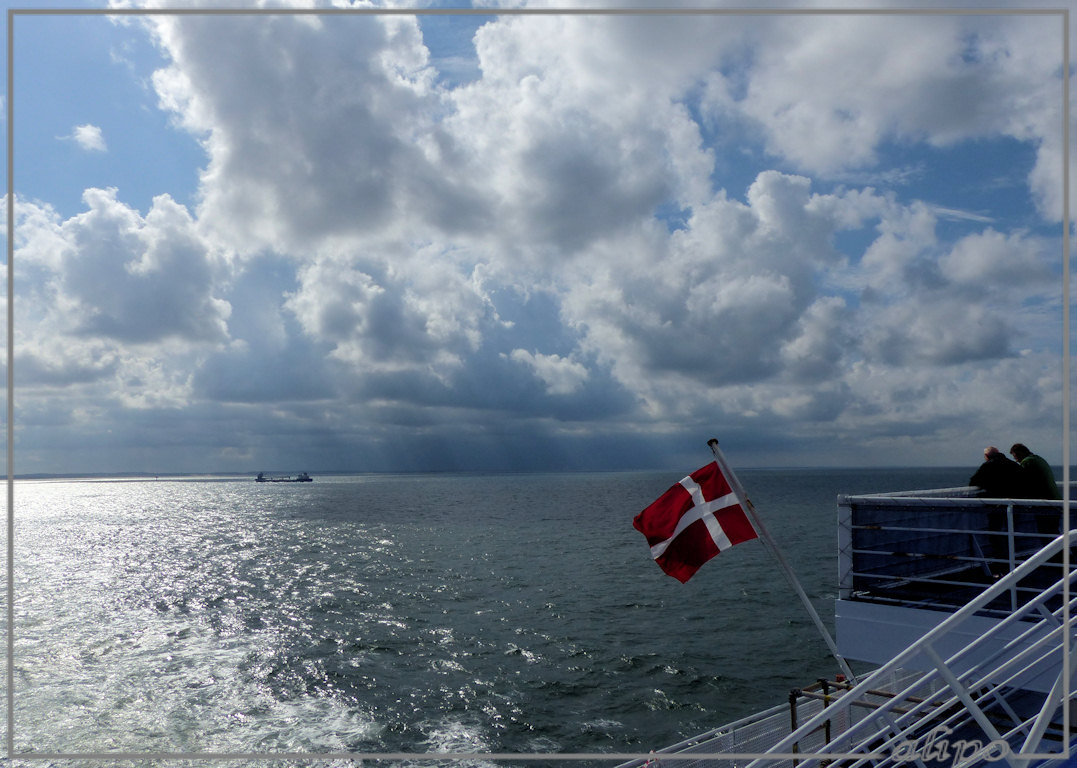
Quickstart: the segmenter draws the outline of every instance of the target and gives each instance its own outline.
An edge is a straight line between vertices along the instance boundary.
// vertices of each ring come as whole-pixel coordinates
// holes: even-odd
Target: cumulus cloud
[[[332,356],[365,371],[415,370],[438,375],[460,366],[464,358],[478,349],[485,327],[496,321],[479,285],[435,250],[393,255],[397,249],[390,247],[388,252],[370,255],[340,254],[316,259],[299,270],[299,288],[287,298],[286,306],[310,337],[332,344]]]
[[[717,114],[740,111],[756,121],[771,152],[789,159],[806,172],[828,173],[875,164],[883,142],[923,141],[945,147],[961,140],[1000,134],[1023,139],[1057,134],[1050,121],[1058,118],[1059,101],[1055,74],[1062,58],[1056,19],[1015,16],[1000,24],[998,20],[963,17],[893,17],[883,23],[870,17],[837,15],[810,19],[775,17],[760,34],[748,75],[711,80],[708,105]]]
[[[16,203],[19,214],[15,258],[18,289],[16,305],[16,381],[32,392],[37,386],[81,391],[138,409],[162,402],[177,405],[188,402],[191,369],[199,350],[226,342],[230,304],[217,296],[213,259],[185,210],[165,195],[156,199],[146,217],[117,200],[115,190],[90,189],[83,195],[88,210],[65,221],[50,208],[23,201]]]
[[[209,160],[202,174],[201,220],[236,250],[251,252],[266,247],[287,251],[332,237],[393,232],[426,221],[450,231],[485,221],[485,202],[472,191],[469,177],[456,171],[461,159],[436,119],[444,109],[415,18],[334,18],[332,23],[314,18],[215,18],[167,17],[157,20],[156,33],[174,61],[153,76],[162,103],[183,126],[202,139]]]
[[[799,318],[795,332],[782,343],[780,350],[784,375],[790,379],[806,383],[816,380],[830,380],[840,377],[839,366],[849,350],[855,349],[856,335],[852,328],[852,321],[855,316],[849,309],[845,300],[839,296],[824,296],[815,300]]]
[[[84,211],[65,219],[41,204],[22,207],[19,246],[22,377],[42,391],[70,391],[70,423],[105,418],[111,404],[163,414],[181,406],[233,426],[219,436],[221,456],[265,456],[276,429],[319,454],[400,456],[419,441],[465,439],[473,446],[511,434],[563,441],[668,434],[720,427],[752,444],[818,445],[837,438],[884,458],[893,442],[931,434],[950,443],[969,437],[957,427],[1024,390],[1019,418],[1042,426],[1058,392],[1042,321],[1058,311],[1056,243],[1030,224],[906,196],[908,153],[1003,137],[1029,147],[1028,190],[1043,218],[1057,215],[1048,168],[1057,126],[1057,61],[1037,19],[833,17],[819,19],[499,17],[484,24],[472,38],[475,75],[461,84],[439,76],[417,17],[184,17],[147,19],[167,64],[152,76],[160,107],[205,149],[197,199],[189,208],[161,194],[144,213],[123,202],[122,190],[87,190]]]
[[[107,151],[107,147],[101,127],[90,124],[83,124],[75,127],[69,138],[76,142],[82,149],[94,152],[103,152]]]
[[[547,394],[554,395],[570,394],[579,390],[589,377],[586,367],[577,362],[555,354],[546,354],[516,349],[508,355],[512,360],[528,367],[545,385]]]
[[[940,258],[940,268],[954,282],[977,291],[1007,292],[1031,290],[1038,291],[1060,276],[1060,263],[1053,270],[1049,244],[1041,238],[1031,237],[1021,231],[1004,234],[989,228],[960,239],[951,250]]]
[[[829,238],[850,220],[859,217],[864,201],[861,195],[825,199],[811,194],[808,179],[769,172],[761,173],[748,191],[746,204],[718,195],[707,205],[696,209],[686,228],[672,234],[662,253],[646,252],[637,270],[596,269],[594,263],[582,267],[566,289],[565,314],[574,325],[586,329],[582,343],[610,365],[619,378],[660,401],[671,377],[684,377],[706,387],[763,380],[779,376],[792,360],[803,371],[831,366],[844,337],[836,335],[830,343],[808,340],[827,316],[831,325],[840,299],[819,302],[817,275],[836,259]],[[600,260],[611,264],[616,257],[602,253]]]
[[[981,306],[969,306],[958,304],[908,303],[884,308],[877,312],[868,331],[869,343],[864,346],[871,359],[899,368],[917,364],[952,365],[980,360],[1001,358],[1013,353],[1009,327],[1004,318]]]
[[[60,231],[67,245],[58,288],[68,305],[66,320],[74,334],[106,337],[129,343],[151,342],[174,336],[195,341],[222,341],[227,337],[226,320],[230,310],[228,303],[213,296],[212,257],[201,238],[193,232],[194,224],[187,211],[166,196],[157,197],[145,218],[116,200],[116,191],[91,189],[83,197],[90,209],[64,223]]]

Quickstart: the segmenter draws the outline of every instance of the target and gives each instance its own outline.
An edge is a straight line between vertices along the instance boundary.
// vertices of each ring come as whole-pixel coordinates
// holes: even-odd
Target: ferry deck
[[[807,768],[839,762],[843,768],[913,764],[921,768],[999,763],[1017,768],[1066,766],[1077,725],[1070,722],[1070,687],[1074,641],[1075,570],[1062,530],[1064,501],[981,499],[975,487],[838,497],[838,597],[835,608],[836,641],[842,657],[872,672],[858,673],[857,680],[821,679],[790,692],[787,702],[625,764],[623,768],[651,765]]]

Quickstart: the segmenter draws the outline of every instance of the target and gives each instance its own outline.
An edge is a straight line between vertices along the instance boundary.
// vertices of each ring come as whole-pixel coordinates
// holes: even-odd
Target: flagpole
[[[839,652],[834,640],[822,621],[781,550],[767,530],[736,476],[725,460],[717,440],[712,438],[708,442],[717,463],[748,515],[759,536],[775,558],[788,581],[801,600],[842,671],[850,682],[857,683],[856,677],[845,660]]]

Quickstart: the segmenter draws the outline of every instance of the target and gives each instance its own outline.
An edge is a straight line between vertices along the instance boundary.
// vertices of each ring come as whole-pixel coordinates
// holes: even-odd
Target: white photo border
[[[6,759],[31,761],[80,760],[120,761],[153,759],[194,761],[261,760],[429,760],[616,761],[646,760],[676,763],[684,760],[819,759],[862,759],[873,755],[820,753],[763,754],[755,753],[446,753],[282,752],[253,753],[235,752],[175,753],[135,752],[93,752],[77,753],[15,752],[14,691],[14,218],[15,207],[14,174],[14,22],[17,17],[46,16],[303,16],[551,16],[887,16],[1058,16],[1062,24],[1062,168],[1063,352],[1062,369],[1064,573],[1070,569],[1070,213],[1069,177],[1070,159],[1070,98],[1069,9],[1063,8],[649,8],[276,8],[270,9],[212,8],[143,9],[133,8],[52,8],[9,8],[7,14],[7,330],[7,405],[6,414],[7,530],[6,593],[7,607],[6,694],[7,716]],[[1024,759],[1070,758],[1069,740],[1061,753],[1019,754]],[[1069,625],[1069,583],[1066,579],[1063,590],[1063,626]],[[1070,707],[1063,706],[1063,733],[1070,732]],[[1070,666],[1070,643],[1063,643],[1063,669]],[[1063,675],[1063,702],[1070,696],[1070,675]]]

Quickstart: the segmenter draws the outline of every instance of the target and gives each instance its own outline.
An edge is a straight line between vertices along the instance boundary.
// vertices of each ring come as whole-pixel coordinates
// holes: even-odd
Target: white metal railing
[[[921,768],[943,764],[957,768],[983,762],[999,762],[1015,768],[1051,763],[1065,756],[1070,730],[1066,702],[1075,698],[1069,693],[1074,639],[1074,599],[1069,596],[1077,571],[1055,582],[955,651],[943,651],[949,638],[966,633],[970,621],[982,628],[982,609],[1053,558],[1062,557],[1066,537],[1058,537],[879,669],[859,681],[840,697],[820,707],[796,728],[788,729],[788,714],[775,707],[763,719],[741,721],[662,751],[635,765],[770,768],[812,768],[840,763],[843,768],[884,768],[911,763]],[[766,746],[752,737],[751,728],[765,728]],[[1032,688],[1024,687],[1034,677],[1040,684]],[[909,675],[907,669],[928,670]]]
[[[754,756],[763,753],[782,739],[795,731],[799,722],[803,722],[824,710],[848,689],[849,684],[821,680],[807,689],[790,691],[790,701],[713,729],[651,753],[650,757],[637,759],[621,764],[616,768],[643,768],[667,765],[671,768],[731,768],[745,765]],[[807,755],[822,749],[829,740],[828,735],[846,730],[851,722],[864,717],[876,706],[889,698],[888,691],[906,686],[919,676],[919,672],[896,669],[879,682],[880,690],[866,692],[863,706],[840,713],[832,709],[833,717],[813,732],[803,735],[794,745],[794,752]],[[824,682],[830,686],[831,693],[821,693]]]
[[[944,761],[957,767],[981,761],[1003,761],[1018,768],[1036,761],[1054,759],[1065,753],[1069,737],[1068,707],[1062,706],[1069,693],[1072,665],[1069,657],[1074,641],[1073,598],[1068,595],[1076,573],[1070,572],[945,659],[941,651],[946,638],[962,631],[987,605],[1051,559],[1062,556],[1066,537],[1060,536],[854,687],[851,691],[766,751],[776,759],[784,759],[798,739],[818,729],[825,721],[854,706],[893,669],[911,667],[929,669],[912,684],[894,692],[894,697],[827,743],[818,754],[842,755],[844,768],[855,768],[868,764],[882,768],[894,763]],[[1047,694],[1037,694],[1024,686],[1032,678],[1050,682]],[[820,756],[799,759],[801,768],[810,768],[822,761]],[[936,693],[931,689],[940,683],[945,686]],[[758,759],[751,766],[763,765]]]
[[[964,487],[902,493],[839,497],[839,597],[844,600],[859,600],[949,610],[959,607],[1033,555],[1061,531],[1062,501],[984,499],[975,497],[976,488]],[[1061,575],[1058,563],[1045,563],[1045,570],[1011,585],[1010,591],[982,609],[985,614],[1006,615]]]

